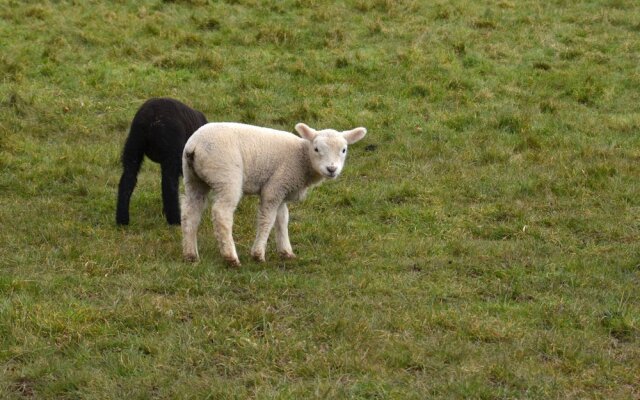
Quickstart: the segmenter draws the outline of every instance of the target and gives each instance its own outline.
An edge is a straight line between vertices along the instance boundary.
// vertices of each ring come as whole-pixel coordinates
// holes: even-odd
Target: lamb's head
[[[295,128],[302,138],[307,141],[307,149],[312,166],[316,172],[324,177],[331,178],[335,178],[341,173],[346,157],[348,145],[356,142],[362,139],[366,134],[366,128],[360,127],[347,131],[339,132],[334,130],[328,129],[317,131],[302,123],[298,123]]]

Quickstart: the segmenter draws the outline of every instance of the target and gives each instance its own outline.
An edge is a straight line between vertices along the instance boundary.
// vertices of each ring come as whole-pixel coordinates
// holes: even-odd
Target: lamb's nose
[[[336,172],[335,171],[338,169],[334,166],[330,166],[326,167],[327,171],[332,174]]]

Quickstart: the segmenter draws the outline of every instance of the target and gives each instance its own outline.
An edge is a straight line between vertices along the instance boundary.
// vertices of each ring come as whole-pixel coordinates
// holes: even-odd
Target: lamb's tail
[[[187,145],[185,148],[184,153],[183,173],[185,177],[189,174],[189,175],[198,179],[204,182],[206,181],[200,176],[195,164],[196,158],[196,146],[191,146]]]
[[[195,149],[192,149],[188,151],[185,151],[185,158],[187,165],[188,166],[190,170],[195,172],[194,168],[195,156]]]

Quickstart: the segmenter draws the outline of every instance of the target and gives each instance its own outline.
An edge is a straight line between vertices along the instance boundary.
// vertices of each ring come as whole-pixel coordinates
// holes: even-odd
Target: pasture
[[[463,399],[638,399],[640,393],[640,8],[635,0],[328,1],[204,0],[34,1],[0,0],[0,398],[15,399],[309,399]],[[145,161],[131,203],[131,226],[117,227],[114,220],[121,150],[135,111],[149,96],[172,96],[203,112],[210,121],[236,121],[291,131],[299,121],[316,128],[368,128],[366,139],[350,147],[343,175],[312,190],[304,202],[290,205],[290,238],[298,259],[281,261],[270,238],[266,264],[254,263],[248,254],[255,234],[256,198],[244,198],[237,212],[234,236],[243,267],[228,269],[219,255],[208,213],[199,231],[200,264],[182,262],[180,227],[168,227],[161,212],[159,166]]]

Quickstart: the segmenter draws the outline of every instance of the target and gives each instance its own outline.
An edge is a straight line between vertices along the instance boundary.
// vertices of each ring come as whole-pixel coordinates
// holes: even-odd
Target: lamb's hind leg
[[[287,205],[284,201],[278,209],[276,218],[275,229],[276,246],[281,257],[289,259],[295,258],[289,239],[288,228],[289,214]]]
[[[221,254],[227,263],[237,268],[241,265],[237,254],[232,234],[233,220],[233,215],[238,203],[242,196],[241,180],[237,180],[232,183],[221,185],[222,190],[218,190],[215,194],[215,199],[212,208],[212,217],[215,229],[214,230]]]
[[[181,226],[183,234],[183,256],[186,261],[195,262],[199,259],[197,244],[197,231],[202,217],[202,213],[206,204],[207,196],[210,189],[208,185],[202,181],[190,170],[186,170],[184,182],[185,186],[185,196],[182,205]]]
[[[129,225],[129,205],[132,194],[137,182],[137,176],[144,158],[144,144],[141,138],[142,133],[139,132],[139,127],[133,126],[130,134],[126,141],[122,157],[123,172],[119,183],[116,216],[116,223],[120,225]]]

